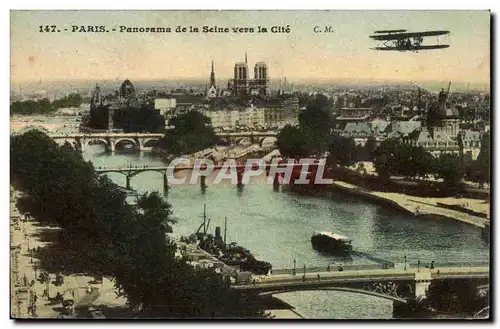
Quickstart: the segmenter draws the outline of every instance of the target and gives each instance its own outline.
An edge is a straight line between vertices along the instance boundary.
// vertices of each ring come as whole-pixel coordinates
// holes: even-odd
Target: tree
[[[330,137],[328,162],[332,164],[347,167],[355,163],[356,157],[356,153],[357,149],[353,138],[349,138],[334,134]]]
[[[53,112],[60,108],[67,107],[79,107],[83,101],[82,97],[78,93],[74,93],[60,99],[54,100],[52,103],[47,97],[37,101],[30,100],[24,101],[20,101],[12,102],[10,106],[10,110],[11,114],[27,115],[42,114],[48,114]]]
[[[167,131],[164,137],[159,141],[158,146],[166,150],[171,154],[178,155],[192,153],[214,146],[217,142],[218,138],[210,124],[210,119],[196,111],[191,111],[187,113],[171,118],[168,125],[175,127]]]
[[[398,174],[398,164],[397,149],[399,142],[394,139],[385,139],[381,144],[375,151],[374,161],[373,161],[376,173],[383,179],[388,180],[390,177]]]
[[[466,166],[466,177],[471,180],[480,184],[481,187],[485,183],[489,183],[490,181],[490,133],[486,133],[482,136],[481,143],[481,148],[477,160],[473,161]]]
[[[435,163],[434,173],[437,178],[443,179],[443,183],[446,189],[450,190],[452,193],[456,191],[462,187],[462,180],[465,175],[465,170],[459,156],[455,154],[447,153],[441,153],[439,157]]]
[[[333,118],[330,111],[329,105],[330,103],[327,97],[323,95],[317,95],[314,101],[308,105],[306,109],[299,114],[299,125],[308,142],[307,150],[311,153],[322,154],[328,149],[328,140],[333,127]]]
[[[412,157],[410,160],[414,171],[413,172],[414,175],[410,177],[420,177],[426,179],[433,171],[435,164],[435,159],[433,155],[425,150],[423,147],[412,147]]]
[[[481,182],[489,182],[490,180],[490,156],[491,158],[490,151],[490,133],[488,132],[483,135],[481,141],[481,148],[477,160],[480,170],[483,174],[481,178]]]
[[[375,170],[380,177],[387,179],[391,176],[403,176],[408,178],[425,177],[434,172],[434,166],[435,160],[431,154],[421,147],[416,147],[406,143],[402,143],[394,139],[390,139],[382,142],[375,152],[374,161]]]
[[[83,100],[81,96],[77,93],[73,93],[60,99],[54,100],[52,104],[55,110],[56,109],[68,107],[79,107],[82,103]]]
[[[342,109],[345,105],[344,97],[342,96],[338,96],[338,97],[335,103],[335,109]]]
[[[373,161],[374,156],[377,148],[377,142],[375,137],[371,136],[370,136],[363,147],[359,147],[357,148],[356,159],[358,161]]]
[[[281,153],[287,157],[296,157],[312,155],[323,155],[329,148],[330,137],[334,122],[331,112],[331,100],[323,95],[319,94],[312,100],[310,100],[306,108],[299,115],[299,127],[293,127],[288,125],[282,128],[279,133],[277,139],[277,143]]]
[[[146,220],[153,220],[160,221],[156,224],[162,227],[168,233],[173,233],[172,227],[177,221],[171,218],[172,211],[171,209],[171,205],[162,198],[160,196],[158,192],[153,192],[151,193],[147,193],[142,195],[137,198],[136,203],[138,209],[142,218]]]
[[[144,132],[161,133],[165,131],[165,121],[162,115],[158,111],[154,109],[154,105],[150,104],[144,104],[139,107],[128,107],[116,110],[114,111],[113,122],[115,127],[124,130],[124,132]],[[106,128],[108,123],[106,122]]]
[[[452,280],[436,280],[432,282],[426,294],[425,301],[428,306],[439,312],[454,313],[454,314],[463,313],[473,313],[480,310],[489,304],[488,300],[478,295],[477,284],[467,279],[454,279]]]
[[[354,99],[354,104],[356,108],[360,108],[362,104],[362,101],[360,96],[358,95],[356,95]]]
[[[308,146],[308,142],[306,137],[300,127],[296,127],[289,125],[285,125],[279,132],[277,136],[277,146],[279,150],[281,155],[286,158],[304,157],[309,154]]]

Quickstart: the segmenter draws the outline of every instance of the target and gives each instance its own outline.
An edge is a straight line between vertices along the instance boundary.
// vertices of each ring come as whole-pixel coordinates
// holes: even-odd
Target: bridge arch
[[[408,297],[399,297],[395,295],[386,294],[374,291],[367,290],[359,288],[343,287],[298,287],[296,288],[284,289],[280,290],[265,292],[258,294],[261,296],[266,296],[299,291],[338,291],[368,295],[385,299],[393,301],[397,301],[403,303],[408,303]]]
[[[240,137],[235,139],[235,144],[238,145],[244,145],[243,143],[244,141],[247,145],[251,145],[252,143],[252,141],[250,137]]]
[[[276,145],[277,141],[277,138],[274,136],[266,136],[262,138],[260,138],[259,142],[259,146],[262,147],[266,143],[273,143],[273,145]]]
[[[110,149],[109,141],[104,138],[96,137],[92,137],[90,138],[86,138],[80,141],[82,148],[82,149],[86,149],[88,146],[93,145],[98,145],[96,144],[104,145],[105,149],[108,150]]]
[[[142,140],[140,140],[140,142],[142,146],[142,148],[148,148],[152,147],[157,146],[160,140],[160,138],[156,138],[154,137],[152,138],[145,138]]]
[[[230,144],[230,139],[226,137],[219,137],[219,141],[218,139],[217,145],[221,145],[225,146]]]
[[[132,145],[136,151],[139,150],[141,150],[141,146],[139,142],[135,139],[131,138],[119,138],[117,139],[109,141],[113,144],[112,146],[112,150],[115,150],[117,146],[121,145],[125,145],[128,143]]]

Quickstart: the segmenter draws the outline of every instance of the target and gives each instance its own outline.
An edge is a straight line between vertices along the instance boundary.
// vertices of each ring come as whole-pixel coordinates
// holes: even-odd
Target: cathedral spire
[[[210,87],[213,86],[215,86],[215,77],[214,68],[213,59],[211,63],[211,68],[210,83]]]

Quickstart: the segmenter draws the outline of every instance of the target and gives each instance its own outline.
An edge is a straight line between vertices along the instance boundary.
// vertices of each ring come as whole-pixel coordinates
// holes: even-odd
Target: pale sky
[[[214,60],[217,84],[222,85],[232,76],[234,63],[243,60],[246,50],[252,77],[254,64],[259,61],[267,62],[270,78],[295,80],[361,79],[415,81],[451,81],[487,84],[490,79],[490,11],[227,11],[223,12],[213,11],[11,11],[11,82],[85,79],[90,80],[148,80],[194,78],[209,78],[210,62]],[[376,42],[368,37],[376,29],[405,29],[411,32],[431,30],[450,30],[450,35],[440,37],[439,42],[451,44],[449,49],[414,52],[375,51]],[[291,33],[258,33],[246,34],[224,33],[126,33],[112,32],[113,27],[118,30],[121,25],[132,27],[170,27],[174,30],[178,25],[187,26],[250,27],[290,26]],[[105,25],[110,33],[70,33],[73,25]],[[56,25],[61,33],[39,33],[39,25]],[[330,33],[313,33],[314,26],[322,28],[329,25],[334,30]],[[426,44],[436,44],[436,36],[423,39]]]

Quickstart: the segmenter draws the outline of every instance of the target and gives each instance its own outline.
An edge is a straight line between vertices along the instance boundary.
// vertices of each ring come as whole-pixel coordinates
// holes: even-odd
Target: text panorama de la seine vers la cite
[[[110,32],[133,33],[290,33],[291,29],[289,25],[265,27],[264,26],[248,27],[240,27],[236,26],[232,27],[208,26],[204,26],[200,27],[192,26],[160,27],[139,27],[121,26],[108,28],[107,26],[101,25],[96,26],[82,25],[73,25],[69,27],[60,27],[56,25],[39,25],[39,33],[69,32],[78,33],[101,33]]]

